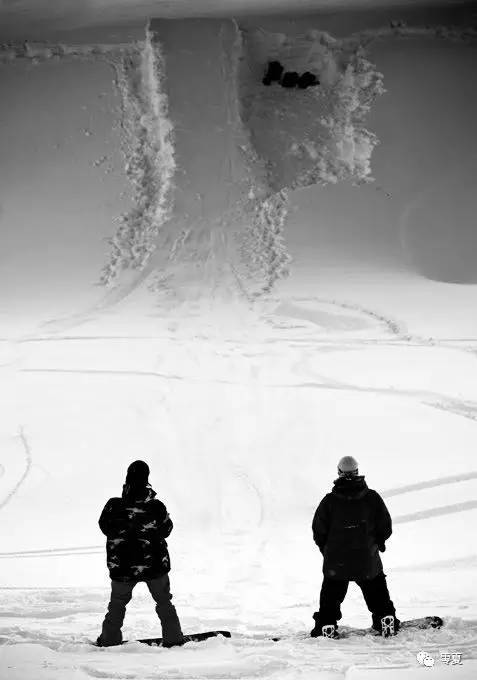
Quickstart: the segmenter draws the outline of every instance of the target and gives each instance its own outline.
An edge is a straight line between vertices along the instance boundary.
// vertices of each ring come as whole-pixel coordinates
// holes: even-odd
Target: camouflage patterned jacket
[[[99,527],[106,536],[107,563],[111,579],[126,581],[146,581],[168,573],[170,569],[170,560],[166,540],[174,526],[163,503],[155,498],[156,494],[149,485],[134,494],[125,484],[122,497],[109,498],[99,518]]]

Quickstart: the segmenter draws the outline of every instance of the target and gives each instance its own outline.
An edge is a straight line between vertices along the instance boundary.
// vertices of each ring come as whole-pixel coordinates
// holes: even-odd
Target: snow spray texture
[[[125,270],[141,273],[153,289],[161,291],[188,283],[223,285],[228,282],[250,298],[270,291],[276,281],[288,275],[290,260],[284,237],[289,190],[314,184],[334,183],[349,179],[358,183],[371,181],[370,159],[377,140],[362,122],[376,97],[383,92],[381,75],[365,57],[361,46],[336,40],[322,32],[312,31],[303,36],[290,36],[262,31],[242,32],[233,20],[155,20],[150,23],[145,39],[135,54],[125,53],[116,64],[118,88],[122,104],[123,147],[127,173],[133,189],[133,207],[119,218],[119,228],[111,240],[110,258],[102,273],[102,282],[109,286],[117,284]],[[289,72],[313,75],[313,87],[285,88],[271,82],[271,87],[263,86],[267,63],[278,61]]]

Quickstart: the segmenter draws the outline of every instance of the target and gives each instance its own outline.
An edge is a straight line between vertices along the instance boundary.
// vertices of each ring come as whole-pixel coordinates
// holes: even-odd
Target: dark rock
[[[311,86],[319,85],[320,82],[316,75],[306,70],[299,78],[297,84],[300,89],[305,89]]]
[[[281,83],[282,87],[289,88],[293,88],[297,86],[299,78],[299,74],[296,72],[285,72],[282,78]]]
[[[268,63],[267,70],[264,77],[262,81],[264,85],[269,85],[273,82],[279,82],[282,75],[284,69],[280,62],[276,61],[272,61]]]

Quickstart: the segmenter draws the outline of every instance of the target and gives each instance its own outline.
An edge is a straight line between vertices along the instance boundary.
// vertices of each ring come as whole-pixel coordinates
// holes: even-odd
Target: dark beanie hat
[[[148,483],[149,469],[148,465],[144,461],[138,460],[130,464],[127,471],[126,480],[126,484],[138,485],[142,484],[146,485]]]

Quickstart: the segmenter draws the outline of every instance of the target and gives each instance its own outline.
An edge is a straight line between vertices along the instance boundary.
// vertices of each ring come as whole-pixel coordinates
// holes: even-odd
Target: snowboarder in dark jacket
[[[135,461],[129,466],[121,497],[108,499],[99,519],[100,530],[106,535],[107,563],[111,579],[111,598],[97,643],[101,646],[117,645],[122,642],[121,630],[126,610],[126,606],[131,599],[133,589],[138,582],[144,581],[156,603],[156,611],[161,622],[164,644],[168,646],[183,644],[183,637],[177,613],[171,601],[170,585],[169,581],[170,561],[166,540],[174,527],[164,504],[156,498],[156,494],[148,483],[149,468],[144,461]]]
[[[384,552],[386,541],[392,534],[392,520],[381,495],[368,487],[363,476],[359,475],[357,461],[350,456],[345,456],[338,463],[338,476],[331,491],[321,501],[315,513],[312,526],[314,540],[323,555],[323,582],[320,595],[320,610],[313,615],[315,626],[310,635],[316,637],[325,634],[336,635],[337,621],[341,619],[341,605],[345,597],[350,581],[355,581],[361,589],[368,608],[372,615],[373,628],[385,634],[396,633],[399,627],[399,621],[395,616],[395,607],[390,599],[379,551]]]

